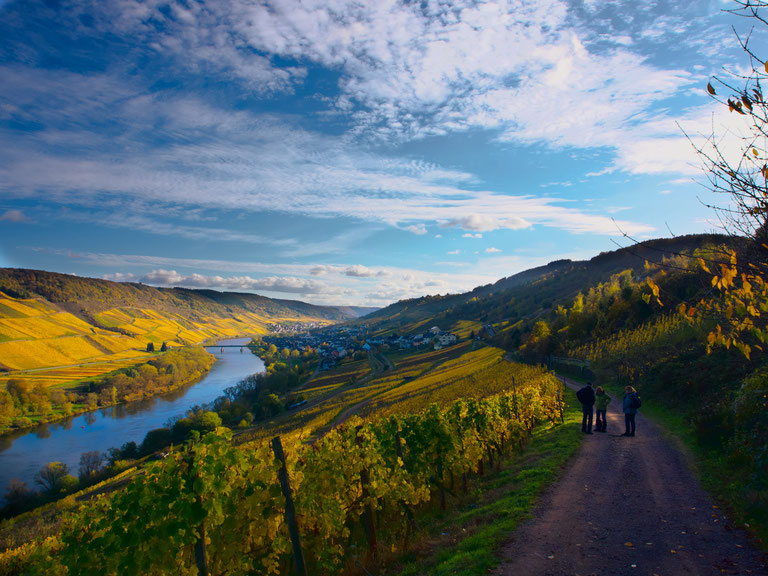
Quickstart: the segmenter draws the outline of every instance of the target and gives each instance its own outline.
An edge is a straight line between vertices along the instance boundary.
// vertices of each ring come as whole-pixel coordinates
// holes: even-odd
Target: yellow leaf
[[[757,149],[753,148],[752,151],[753,156],[757,157],[758,155],[758,153]]]
[[[715,90],[710,83],[707,84],[707,89],[708,93],[712,95],[716,95],[716,91]]]
[[[627,547],[633,547],[633,543],[628,541],[623,544]]]

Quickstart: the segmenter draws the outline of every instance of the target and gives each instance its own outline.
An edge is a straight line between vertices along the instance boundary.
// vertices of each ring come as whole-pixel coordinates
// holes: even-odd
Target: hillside
[[[147,344],[179,346],[221,338],[268,333],[268,323],[311,322],[325,324],[337,322],[354,316],[353,312],[288,300],[274,300],[259,295],[178,288],[159,288],[133,283],[120,283],[42,271],[18,269],[0,269],[0,370],[6,373],[0,382],[23,375],[25,379],[48,386],[73,382],[109,372],[147,358]]]
[[[332,307],[317,306],[294,300],[271,299],[257,294],[226,292],[180,288],[159,288],[137,283],[122,283],[37,270],[0,268],[0,291],[17,298],[41,298],[73,313],[91,316],[114,308],[150,308],[156,311],[183,314],[191,320],[206,316],[230,317],[234,314],[250,312],[266,318],[300,318],[305,317],[318,320],[339,321],[355,315]]]
[[[534,317],[561,304],[569,304],[580,291],[585,292],[591,287],[609,281],[612,276],[624,270],[632,270],[635,276],[644,276],[646,262],[653,264],[681,253],[689,253],[708,244],[725,244],[739,247],[743,241],[728,236],[709,234],[650,240],[639,244],[609,252],[604,252],[587,261],[556,260],[544,266],[527,270],[465,293],[441,296],[430,296],[400,301],[365,317],[364,322],[373,328],[384,331],[395,330],[405,333],[419,332],[427,324],[436,324],[444,329],[456,327],[462,321],[479,323],[494,323]]]

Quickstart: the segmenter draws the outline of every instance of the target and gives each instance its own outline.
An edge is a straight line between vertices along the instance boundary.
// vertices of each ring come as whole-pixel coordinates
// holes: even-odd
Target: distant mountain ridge
[[[92,320],[94,315],[113,308],[148,308],[159,311],[176,313],[192,319],[201,319],[206,316],[232,317],[235,313],[256,313],[268,319],[291,318],[296,316],[335,322],[355,318],[359,315],[350,307],[318,306],[299,301],[283,299],[271,299],[257,294],[181,288],[161,288],[138,283],[125,283],[37,270],[10,268],[0,268],[0,291],[17,298],[42,298],[86,320]]]

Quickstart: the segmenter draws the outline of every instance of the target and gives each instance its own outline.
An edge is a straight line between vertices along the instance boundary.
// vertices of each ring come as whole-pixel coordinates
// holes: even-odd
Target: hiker
[[[595,406],[596,416],[595,431],[600,432],[607,432],[607,422],[606,417],[607,405],[611,402],[612,398],[607,394],[601,386],[598,386],[595,394]]]
[[[591,382],[587,382],[587,384],[577,392],[577,399],[581,402],[583,411],[582,426],[582,432],[588,434],[592,434],[593,416],[593,406],[595,403],[595,394]]]
[[[635,436],[635,420],[637,412],[641,405],[641,402],[638,394],[634,387],[630,386],[626,386],[623,401],[623,411],[625,418],[625,422],[626,432],[621,436]]]

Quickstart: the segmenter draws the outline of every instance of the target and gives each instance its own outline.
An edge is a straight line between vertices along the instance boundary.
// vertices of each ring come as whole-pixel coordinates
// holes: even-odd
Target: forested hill
[[[365,323],[381,329],[398,329],[405,332],[422,330],[424,322],[436,323],[445,329],[462,320],[489,323],[534,316],[559,304],[569,303],[581,291],[585,292],[623,270],[632,270],[637,275],[644,275],[646,262],[657,263],[681,253],[689,253],[708,244],[725,244],[737,248],[744,244],[743,240],[713,233],[651,240],[603,253],[587,261],[560,260],[501,279],[495,283],[478,287],[467,293],[439,296],[430,296],[400,301],[365,317]]]
[[[137,283],[122,283],[37,270],[2,268],[0,272],[0,291],[14,298],[41,298],[88,321],[92,321],[96,314],[115,308],[127,308],[150,309],[162,313],[178,314],[191,320],[200,320],[212,316],[227,318],[244,313],[253,313],[265,319],[310,319],[336,322],[356,317],[354,313],[344,309],[328,306],[317,306],[294,300],[272,299],[255,294],[179,288],[159,288]]]

